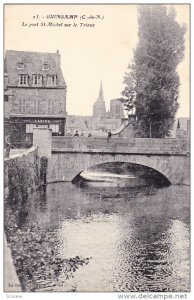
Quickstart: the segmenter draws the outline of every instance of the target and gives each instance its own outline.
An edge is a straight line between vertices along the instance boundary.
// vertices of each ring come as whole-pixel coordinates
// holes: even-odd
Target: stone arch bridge
[[[52,137],[52,154],[48,161],[48,171],[47,182],[67,181],[71,181],[81,172],[90,167],[104,163],[111,162],[135,163],[149,167],[156,170],[167,178],[171,184],[184,184],[189,185],[190,169],[189,147],[186,139],[152,139],[134,138],[130,139],[122,138],[113,138],[109,139],[103,138],[69,137]]]

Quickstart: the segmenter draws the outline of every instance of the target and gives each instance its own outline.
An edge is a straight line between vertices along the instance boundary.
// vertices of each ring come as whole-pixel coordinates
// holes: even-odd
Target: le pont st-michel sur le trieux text
[[[70,15],[72,14],[66,15],[50,14],[42,15],[36,14],[38,15],[33,15],[31,20],[29,21],[22,21],[22,27],[31,28],[35,28],[40,27],[38,28],[51,27],[55,27],[62,28],[67,27],[71,28],[82,27],[82,28],[87,27],[95,27],[97,26],[99,22],[104,20],[104,15],[97,14],[93,14],[85,15],[87,14],[75,15]]]

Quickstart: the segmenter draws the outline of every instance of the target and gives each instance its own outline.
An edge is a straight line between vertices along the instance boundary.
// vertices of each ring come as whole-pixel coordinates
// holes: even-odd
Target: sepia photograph
[[[91,292],[132,293],[179,293],[176,299],[186,299],[186,293],[191,292],[190,223],[190,4],[118,4],[4,4],[3,80],[4,108],[4,214],[3,231],[4,293],[22,293]]]

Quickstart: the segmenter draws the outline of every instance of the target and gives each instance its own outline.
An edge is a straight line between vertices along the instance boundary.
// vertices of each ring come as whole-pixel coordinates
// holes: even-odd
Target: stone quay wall
[[[40,160],[38,157],[37,149],[33,146],[32,148],[22,153],[16,154],[8,158],[5,158],[4,167],[4,188],[5,194],[4,214],[5,218],[4,225],[6,235],[4,239],[4,254],[5,252],[4,260],[5,267],[4,290],[7,292],[13,292],[22,291],[20,282],[16,272],[12,256],[11,247],[10,236],[10,232],[17,229],[15,226],[19,213],[27,213],[25,205],[27,202],[28,196],[30,191],[37,188],[40,183]]]

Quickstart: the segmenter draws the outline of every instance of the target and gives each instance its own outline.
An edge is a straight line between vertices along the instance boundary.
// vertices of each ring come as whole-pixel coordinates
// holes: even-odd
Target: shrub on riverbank
[[[32,224],[30,228],[25,228],[25,220],[28,215],[27,209],[24,209],[24,214],[21,208],[12,208],[7,201],[5,204],[5,230],[8,243],[11,248],[13,259],[17,274],[21,283],[22,289],[24,291],[37,291],[45,289],[48,290],[57,290],[56,286],[59,284],[58,278],[60,277],[60,285],[65,283],[70,277],[73,277],[74,272],[81,266],[88,264],[90,259],[78,256],[68,259],[62,258],[58,252],[56,245],[60,242],[56,239],[55,232],[50,231],[46,228],[42,228],[36,223]]]
[[[40,161],[38,157],[36,152],[32,152],[27,155],[23,155],[23,156],[11,159],[6,161],[5,168],[7,169],[8,179],[8,188],[9,192],[8,201],[11,205],[23,206],[27,201],[29,191],[39,186],[40,184]]]

